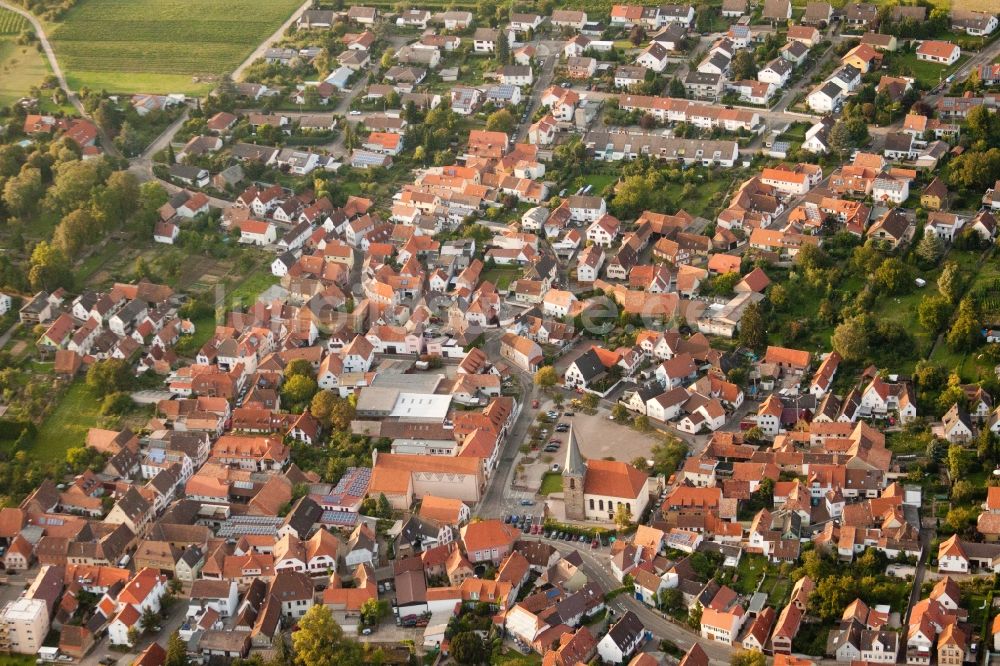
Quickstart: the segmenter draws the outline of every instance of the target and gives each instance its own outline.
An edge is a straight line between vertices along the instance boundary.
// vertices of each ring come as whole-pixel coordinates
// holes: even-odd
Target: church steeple
[[[586,519],[586,514],[584,492],[586,472],[586,465],[579,449],[572,426],[568,432],[566,455],[562,476],[562,485],[566,518],[570,520],[581,521]]]
[[[579,449],[574,433],[573,427],[571,426],[568,433],[567,442],[566,457],[563,469],[562,476],[576,476],[583,477],[586,469],[584,461]]]

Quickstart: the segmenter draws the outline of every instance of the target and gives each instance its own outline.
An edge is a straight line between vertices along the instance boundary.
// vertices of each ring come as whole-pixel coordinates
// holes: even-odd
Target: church
[[[565,463],[562,472],[562,482],[566,520],[613,522],[618,505],[624,505],[633,522],[638,521],[649,502],[648,475],[625,462],[598,460],[584,460],[581,454],[572,427],[568,433]]]

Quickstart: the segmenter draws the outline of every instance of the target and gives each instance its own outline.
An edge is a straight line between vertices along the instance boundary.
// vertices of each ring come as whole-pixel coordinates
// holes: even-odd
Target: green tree
[[[840,618],[846,605],[856,596],[854,579],[848,575],[840,576],[832,575],[818,581],[810,600],[814,613],[824,621],[831,621]]]
[[[1000,176],[1000,148],[991,148],[985,151],[969,150],[955,158],[949,163],[947,171],[947,181],[954,187],[966,190],[983,190],[992,185]]]
[[[302,375],[295,375],[285,381],[282,387],[281,392],[282,398],[293,405],[299,406],[304,405],[310,401],[317,390],[317,385],[315,380],[310,377]]]
[[[976,487],[972,483],[966,479],[960,479],[953,484],[951,491],[951,502],[958,504],[965,504],[974,499],[977,493]]]
[[[484,641],[475,631],[463,631],[455,635],[451,640],[450,656],[458,663],[467,666],[478,666],[488,663],[489,656]]]
[[[952,310],[951,302],[945,297],[939,294],[926,294],[922,298],[918,306],[918,319],[920,324],[928,333],[935,334],[938,332],[946,325]]]
[[[333,411],[337,402],[340,398],[333,392],[329,390],[319,390],[313,397],[310,404],[310,412],[319,423],[325,427],[329,427],[331,420]]]
[[[669,613],[674,613],[683,607],[683,595],[678,588],[665,588],[660,591],[658,604],[659,608]]]
[[[335,621],[329,608],[320,604],[311,607],[299,621],[299,629],[292,634],[292,639],[296,664],[300,666],[342,666],[348,664],[362,663],[362,651],[358,643],[345,637],[342,629]]]
[[[712,292],[719,296],[727,296],[731,295],[736,284],[740,282],[742,277],[738,271],[732,271],[717,276],[711,282],[711,288]]]
[[[489,131],[493,131],[502,132],[509,135],[516,129],[517,122],[512,113],[508,109],[504,108],[493,112],[487,117],[486,128]]]
[[[362,605],[359,612],[363,623],[368,626],[375,626],[379,624],[383,618],[387,609],[384,602],[373,598],[365,601]]]
[[[267,666],[294,666],[295,661],[285,632],[279,631],[275,636],[273,642],[273,656]]]
[[[285,379],[289,379],[296,376],[303,376],[311,378],[315,378],[315,373],[312,366],[308,360],[304,359],[294,359],[285,367],[284,372]]]
[[[156,611],[149,607],[146,607],[143,612],[140,619],[140,625],[145,632],[150,632],[156,629],[160,623],[160,617]]]
[[[730,64],[730,78],[735,81],[752,79],[756,79],[757,75],[757,66],[752,52],[746,49],[742,49],[736,51]]]
[[[951,444],[948,449],[948,471],[953,483],[963,477],[969,470],[971,466],[971,452],[967,451],[959,444]]]
[[[338,398],[330,412],[329,419],[329,426],[339,431],[348,431],[350,428],[350,423],[354,420],[356,413],[356,409],[354,404],[350,399]]]
[[[775,284],[769,289],[768,297],[770,300],[776,311],[782,311],[788,306],[790,297],[789,298],[788,290],[782,284]]]
[[[966,298],[961,301],[956,318],[947,336],[947,343],[954,351],[970,351],[976,347],[980,339],[980,322],[974,305],[971,299]]]
[[[977,438],[977,457],[987,465],[995,466],[1000,458],[1000,439],[988,428],[982,427]]]
[[[376,510],[379,517],[387,519],[393,517],[393,509],[387,497],[382,493],[380,493],[377,501]]]
[[[979,511],[976,507],[952,507],[948,512],[945,517],[943,526],[954,532],[963,532],[970,531],[977,518]]]
[[[700,630],[703,611],[702,606],[700,602],[696,602],[694,606],[690,610],[688,617],[688,625],[693,629]]]
[[[871,279],[873,285],[882,289],[885,293],[896,294],[906,290],[912,283],[912,274],[908,266],[896,257],[890,257],[884,261],[874,273]]]
[[[166,649],[166,654],[164,666],[188,666],[189,662],[187,655],[187,650],[186,645],[180,637],[176,629],[169,637]]]
[[[511,57],[510,44],[507,38],[508,34],[506,28],[501,28],[498,32],[496,44],[496,58],[503,66],[511,63]]]
[[[57,163],[53,168],[54,177],[53,182],[46,195],[46,205],[52,210],[59,213],[64,213],[84,205],[90,198],[97,187],[103,184],[106,179],[110,174],[110,168],[105,159],[83,161],[79,160]]]
[[[653,461],[653,471],[657,474],[663,474],[667,476],[674,473],[689,450],[687,446],[683,441],[672,437],[664,441],[656,443],[651,447],[650,454]]]
[[[748,650],[740,650],[733,655],[730,662],[732,666],[766,666],[767,662],[766,657],[760,652],[756,650],[746,651]]]
[[[746,308],[740,321],[739,334],[739,342],[743,345],[754,350],[761,350],[767,344],[767,330],[762,311],[759,303],[751,303]]]
[[[846,320],[835,328],[831,340],[832,346],[846,361],[860,361],[866,359],[869,353],[869,322],[867,316],[859,315]]]
[[[862,118],[856,117],[846,119],[842,118],[836,121],[829,134],[829,140],[831,148],[839,152],[842,156],[853,149],[861,147],[868,139],[867,125]]]
[[[942,271],[937,280],[937,286],[940,293],[952,303],[957,301],[962,292],[963,286],[963,282],[958,265],[949,261],[943,266]]]
[[[624,422],[628,418],[629,414],[628,409],[624,405],[620,403],[616,403],[612,408],[611,415],[615,421]]]
[[[942,243],[935,234],[925,232],[915,251],[917,256],[928,265],[936,265],[944,253],[945,249]]]
[[[970,110],[965,119],[965,127],[966,135],[974,142],[990,142],[995,144],[1000,142],[1000,118],[983,104]]]
[[[25,165],[17,175],[7,180],[3,187],[3,201],[12,217],[28,217],[37,210],[38,203],[44,192],[41,170]]]
[[[627,528],[632,522],[632,515],[630,510],[625,503],[618,503],[615,512],[615,516],[614,516],[616,525],[621,529]]]
[[[83,208],[72,211],[64,216],[53,232],[53,244],[67,259],[72,260],[76,258],[83,247],[93,240],[95,231],[95,221],[89,210]]]
[[[128,390],[131,384],[132,373],[127,362],[121,359],[109,359],[95,362],[88,371],[86,377],[86,384],[97,397],[101,398],[114,392]]]
[[[543,366],[536,371],[533,378],[535,385],[543,389],[548,389],[554,386],[558,383],[558,374],[553,366]]]
[[[686,97],[686,90],[683,83],[676,76],[670,79],[668,86],[668,93],[670,97],[682,99]]]

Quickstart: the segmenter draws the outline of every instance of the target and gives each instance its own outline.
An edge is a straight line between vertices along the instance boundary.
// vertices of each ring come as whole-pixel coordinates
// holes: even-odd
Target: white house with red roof
[[[154,569],[147,567],[137,573],[119,592],[114,602],[115,616],[108,627],[108,633],[111,643],[117,645],[130,645],[129,630],[134,627],[138,630],[142,614],[148,610],[158,613],[161,608],[161,600],[167,591],[167,578]]]
[[[621,224],[619,220],[610,214],[605,214],[588,227],[587,232],[587,239],[594,244],[603,247],[610,247],[618,237]]]

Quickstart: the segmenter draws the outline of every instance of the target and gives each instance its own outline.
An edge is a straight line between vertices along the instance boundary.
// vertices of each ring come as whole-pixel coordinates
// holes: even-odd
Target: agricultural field
[[[0,36],[12,35],[16,35],[20,33],[28,27],[28,22],[20,15],[5,9],[0,9]]]
[[[208,3],[191,0],[85,0],[67,13],[51,34],[55,50],[72,89],[86,87],[120,93],[204,93],[223,75],[233,70],[301,4],[298,0],[273,0],[264,4],[253,0],[218,0]]]
[[[17,36],[28,27],[28,22],[16,13],[0,9],[0,106],[6,106],[27,95],[30,89],[41,84],[48,71],[47,64],[41,53],[32,45],[17,45],[16,40]]]

